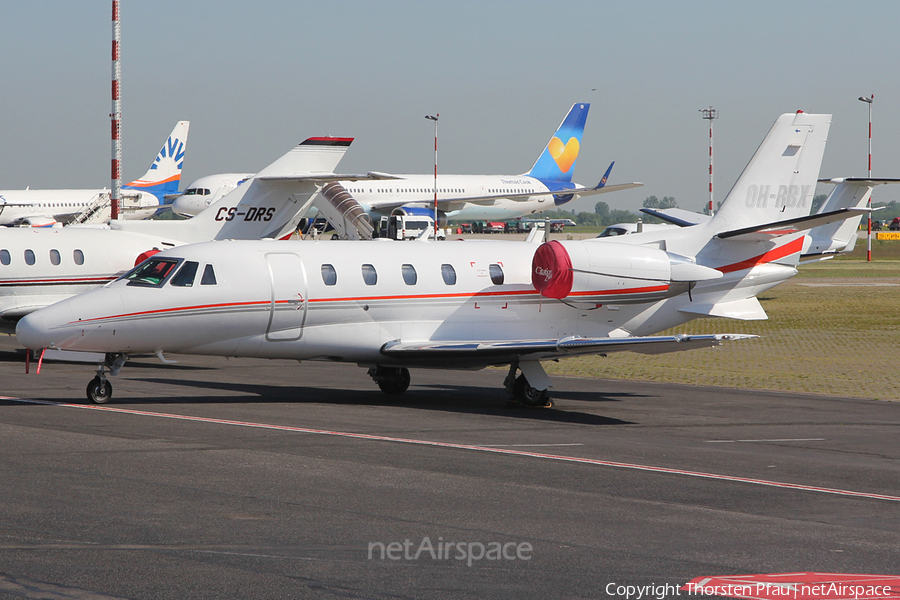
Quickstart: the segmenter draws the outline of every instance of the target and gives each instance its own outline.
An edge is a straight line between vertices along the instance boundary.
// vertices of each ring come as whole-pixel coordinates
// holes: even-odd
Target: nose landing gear
[[[114,376],[118,374],[125,363],[127,359],[127,355],[120,353],[107,353],[104,362],[98,365],[97,374],[89,383],[86,389],[86,395],[88,400],[97,404],[103,404],[108,402],[112,396],[112,385],[107,379],[105,369],[109,369],[109,374]]]

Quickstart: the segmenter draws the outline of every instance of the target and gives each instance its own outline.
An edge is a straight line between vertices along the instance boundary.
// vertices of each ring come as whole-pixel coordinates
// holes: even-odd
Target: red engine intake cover
[[[532,284],[541,295],[548,298],[561,299],[567,297],[572,290],[573,282],[573,275],[571,258],[563,245],[554,240],[542,244],[534,254],[532,265]]]
[[[143,262],[160,251],[155,249],[151,249],[144,252],[139,255],[136,259],[134,266],[136,266]]]

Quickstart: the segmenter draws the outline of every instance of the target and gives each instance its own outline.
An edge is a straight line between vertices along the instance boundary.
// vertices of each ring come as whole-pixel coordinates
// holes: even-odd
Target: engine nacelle
[[[554,240],[541,245],[535,253],[532,265],[532,283],[543,297],[597,303],[627,304],[653,302],[686,292],[692,283],[723,277],[720,271],[692,263],[689,259],[654,248],[603,241],[558,241]]]

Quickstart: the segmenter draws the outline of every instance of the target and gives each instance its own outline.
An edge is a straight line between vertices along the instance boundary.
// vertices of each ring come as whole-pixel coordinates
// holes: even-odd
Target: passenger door
[[[308,309],[307,291],[308,287],[307,277],[303,263],[297,254],[284,252],[286,253],[267,253],[266,257],[271,287],[271,300],[270,313],[265,340],[275,342],[299,340],[302,336]]]

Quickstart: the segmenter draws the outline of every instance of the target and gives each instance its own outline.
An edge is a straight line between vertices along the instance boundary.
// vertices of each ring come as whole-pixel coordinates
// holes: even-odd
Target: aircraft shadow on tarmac
[[[229,395],[183,396],[167,396],[145,400],[154,404],[191,404],[267,402],[316,403],[339,405],[382,406],[402,407],[412,409],[503,416],[524,419],[594,425],[626,425],[635,423],[599,415],[560,408],[538,409],[507,406],[506,393],[501,389],[487,389],[476,386],[428,385],[430,389],[412,388],[402,395],[396,396],[387,395],[376,389],[370,391],[326,388],[300,385],[285,386],[175,379],[142,378],[134,378],[145,383],[228,391]],[[619,401],[619,397],[633,397],[641,395],[623,393],[609,394],[581,392],[561,392],[553,395],[555,400]],[[121,404],[146,401],[143,399],[114,399],[112,403]]]

